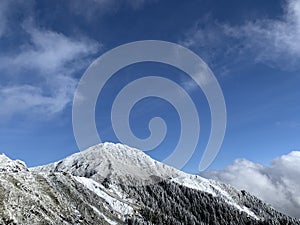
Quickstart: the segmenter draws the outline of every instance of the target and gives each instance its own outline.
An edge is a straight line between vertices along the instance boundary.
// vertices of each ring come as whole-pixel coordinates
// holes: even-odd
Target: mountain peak
[[[70,173],[75,176],[90,177],[97,181],[103,181],[104,179],[108,179],[112,181],[133,181],[131,180],[140,181],[150,181],[157,177],[166,178],[178,176],[181,172],[173,168],[155,160],[154,160],[140,150],[121,144],[116,144],[107,142],[96,145],[85,150],[72,155],[63,160],[44,166],[33,168],[36,171],[45,171],[57,172],[62,171]]]
[[[28,170],[25,163],[23,161],[17,160],[12,160],[9,158],[3,153],[1,154],[0,155],[0,172],[17,172],[26,171]]]

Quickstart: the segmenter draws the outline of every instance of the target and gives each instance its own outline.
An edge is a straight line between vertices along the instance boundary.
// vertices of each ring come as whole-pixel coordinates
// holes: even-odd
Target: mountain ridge
[[[184,186],[211,194],[214,196],[221,195],[225,198],[227,202],[234,206],[239,210],[245,212],[254,218],[258,219],[255,214],[245,207],[240,206],[230,198],[230,195],[223,190],[219,185],[219,182],[209,180],[199,176],[185,173],[155,160],[141,151],[121,144],[115,144],[106,142],[89,148],[86,150],[72,155],[63,160],[40,167],[32,168],[33,171],[44,172],[68,172],[73,175],[78,176],[91,178],[96,181],[102,183],[106,181],[112,182],[112,179],[117,178],[114,182],[120,182],[125,183],[128,181],[137,185],[141,185],[140,181],[144,184],[149,184],[166,179]],[[97,158],[101,160],[90,168],[91,162],[85,164],[83,161],[88,161],[97,162]],[[103,158],[107,160],[107,162],[101,161]],[[106,168],[109,168],[109,173],[107,173]],[[136,176],[133,180],[131,176]],[[105,173],[108,176],[103,176]],[[118,174],[111,174],[115,172]],[[98,171],[100,171],[100,177]]]
[[[13,168],[0,172],[0,207],[0,224],[173,224],[259,224],[300,224],[299,220],[282,214],[260,200],[246,192],[237,190],[229,185],[224,184],[195,175],[187,174],[153,159],[141,151],[121,144],[103,143],[92,147],[84,151],[76,153],[60,161],[46,165],[27,169],[25,163],[11,160],[4,155],[0,156],[0,162],[5,162],[4,167]],[[16,165],[22,169],[15,169]]]

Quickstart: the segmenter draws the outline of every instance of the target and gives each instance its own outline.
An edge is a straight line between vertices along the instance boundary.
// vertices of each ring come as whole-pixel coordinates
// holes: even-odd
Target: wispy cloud
[[[68,36],[62,33],[56,31],[51,28],[45,28],[39,25],[38,21],[34,21],[36,17],[34,8],[35,4],[34,0],[23,2],[13,0],[12,2],[4,1],[0,1],[0,44],[7,36],[11,40],[16,40],[16,44],[5,51],[0,52],[0,71],[1,75],[0,80],[0,99],[1,103],[0,114],[0,121],[5,121],[6,119],[18,114],[34,115],[39,114],[44,117],[53,115],[63,111],[67,105],[71,103],[77,83],[76,75],[79,76],[78,71],[83,71],[88,65],[102,46],[99,42],[91,39],[79,34],[75,37]],[[114,0],[75,0],[70,3],[66,3],[72,13],[79,14],[89,19],[96,19],[108,13],[112,13],[116,12],[124,7],[130,8],[134,10],[139,9],[145,5],[156,0],[124,0],[120,1]],[[12,32],[16,27],[16,32]]]
[[[221,48],[223,48],[224,44],[226,45],[225,39],[227,38],[224,31],[223,25],[215,21],[212,22],[213,18],[209,15],[206,15],[193,27],[187,32],[185,38],[179,43],[185,46],[191,48],[195,48],[206,51],[199,51],[199,54],[208,60],[210,60],[220,53]]]
[[[65,73],[68,65],[78,58],[82,59],[88,55],[97,51],[99,46],[95,41],[85,38],[81,39],[77,39],[49,30],[36,28],[38,27],[29,26],[25,26],[25,31],[30,37],[27,43],[23,44],[21,47],[21,51],[8,56],[4,56],[0,57],[1,63],[0,68],[3,69],[32,69],[36,69],[44,76],[50,73]]]
[[[70,2],[68,6],[72,13],[83,16],[87,19],[90,20],[97,19],[100,17],[109,13],[115,13],[120,10],[124,8],[130,8],[134,10],[140,9],[141,8],[147,4],[157,1],[158,0],[75,0]]]
[[[6,16],[7,4],[8,4],[7,1],[0,1],[0,37],[4,34],[6,26]]]
[[[286,0],[285,13],[280,19],[267,19],[255,21],[249,21],[242,26],[236,27],[231,27],[227,25],[224,25],[224,29],[226,34],[231,37],[243,40],[246,49],[255,53],[255,60],[259,62],[265,62],[275,66],[278,64],[287,68],[290,67],[298,67],[300,58],[300,2],[297,0]]]
[[[5,116],[6,118],[18,112],[35,114],[43,114],[44,116],[48,116],[61,111],[70,101],[70,97],[74,88],[74,81],[70,79],[69,83],[69,87],[58,87],[57,89],[58,93],[54,96],[47,96],[43,93],[43,89],[35,86],[29,85],[21,85],[1,88],[0,93],[1,106],[0,111],[0,116]]]
[[[244,189],[255,195],[275,207],[275,208],[292,216],[300,218],[300,214],[299,210],[300,206],[300,192],[299,194],[300,186],[300,151],[295,151],[275,159],[271,163],[269,167],[254,163],[245,159],[236,159],[233,164],[225,168],[224,170],[204,172],[202,175],[206,177],[218,180],[232,185],[239,189]]]
[[[278,121],[274,124],[276,124],[276,126],[286,129],[287,127],[288,129],[299,128],[300,126],[300,122],[296,121],[289,121],[285,120],[287,121]]]
[[[0,70],[4,77],[9,76],[8,80],[14,77],[17,81],[12,84],[9,81],[5,86],[1,86],[0,93],[1,105],[0,116],[9,117],[17,113],[41,113],[45,116],[60,112],[72,101],[73,95],[77,82],[74,75],[77,71],[87,64],[87,59],[99,50],[100,44],[87,38],[76,38],[68,37],[63,34],[53,31],[39,28],[31,24],[27,24],[22,27],[29,37],[29,39],[15,49],[21,49],[9,55],[2,55],[0,58]],[[29,79],[24,79],[25,75]]]
[[[210,26],[200,25],[188,32],[186,39],[182,43],[191,47],[206,48],[210,57],[215,57],[211,54],[215,52],[218,56],[220,52],[218,49],[222,51],[222,56],[225,57],[229,55],[233,52],[235,57],[242,57],[254,60],[256,62],[262,62],[274,67],[279,67],[288,70],[293,70],[299,68],[300,52],[300,2],[297,0],[286,0],[284,6],[284,13],[280,18],[274,19],[261,19],[245,21],[243,25],[236,25],[220,23],[216,22],[207,24]]]
[[[32,12],[34,4],[34,0],[21,1],[17,0],[12,0],[8,1],[2,0],[4,1],[0,1],[0,38],[4,37],[5,36],[9,36],[13,33],[15,32],[16,24],[19,25],[20,21],[16,21],[15,18],[19,18],[23,15],[28,15]]]

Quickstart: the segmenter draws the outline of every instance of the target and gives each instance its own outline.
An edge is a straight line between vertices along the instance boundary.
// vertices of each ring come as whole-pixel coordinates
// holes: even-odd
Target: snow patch
[[[172,179],[170,180],[186,187],[205,192],[211,194],[215,197],[218,196],[220,197],[227,203],[238,209],[239,211],[247,213],[250,216],[258,220],[260,219],[248,208],[244,206],[240,206],[231,196],[230,194],[221,187],[220,188],[219,183],[218,183],[214,181],[206,179],[196,175],[191,175],[182,173],[181,176]]]
[[[100,184],[93,180],[88,178],[82,177],[75,177],[77,176],[73,177],[80,183],[82,184],[90,190],[106,201],[113,210],[120,214],[123,219],[126,215],[131,215],[134,213],[134,209],[132,207],[125,203],[109,195],[104,191],[103,192],[102,187]]]
[[[117,225],[118,223],[112,220],[99,211],[95,206],[90,205],[93,210],[98,213],[98,216],[99,214],[102,218],[106,219],[104,220],[106,221],[110,224],[113,225]]]

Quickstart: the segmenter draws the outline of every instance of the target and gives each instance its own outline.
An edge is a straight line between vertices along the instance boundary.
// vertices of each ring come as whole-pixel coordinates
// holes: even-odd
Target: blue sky
[[[227,108],[227,129],[221,151],[209,169],[219,169],[229,164],[237,158],[244,158],[266,165],[274,158],[300,148],[300,93],[299,89],[300,79],[300,4],[295,0],[275,1],[243,0],[212,0],[171,1],[147,0],[58,1],[20,1],[15,0],[0,2],[0,143],[0,150],[12,158],[22,159],[29,167],[56,161],[78,151],[72,128],[72,103],[74,92],[80,78],[91,62],[105,52],[121,44],[134,41],[151,39],[168,41],[180,44],[194,51],[207,63],[214,73],[223,91]],[[124,85],[140,76],[155,75],[169,78],[184,86],[188,80],[186,75],[172,67],[155,63],[131,66],[118,72],[105,87],[101,95],[106,100],[97,103],[96,118],[98,131],[103,140],[117,142],[116,138],[110,126],[110,107],[117,92]],[[154,116],[162,116],[167,121],[169,133],[160,147],[149,153],[152,157],[160,160],[168,154],[168,150],[175,146],[179,133],[178,116],[170,104],[156,98],[143,100],[132,110],[131,121],[133,131],[140,137],[148,137],[147,122]],[[198,164],[208,139],[210,127],[210,116],[207,102],[201,90],[192,90],[188,93],[196,100],[201,122],[201,131],[200,142],[194,156],[183,170],[190,172],[197,172]]]

